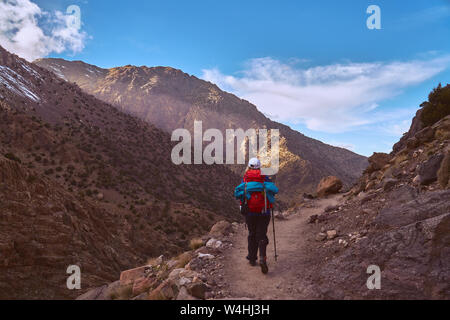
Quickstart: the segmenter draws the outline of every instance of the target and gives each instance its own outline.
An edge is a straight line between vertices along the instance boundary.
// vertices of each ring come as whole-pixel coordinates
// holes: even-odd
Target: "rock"
[[[97,196],[98,201],[99,200],[103,200],[104,198],[104,197],[103,193],[98,193]]]
[[[214,255],[210,254],[207,254],[199,253],[198,256],[200,259],[207,259],[209,260],[214,259]]]
[[[210,236],[212,237],[219,238],[229,235],[233,230],[232,226],[229,222],[225,221],[219,221],[212,227],[209,233]]]
[[[109,286],[106,285],[96,288],[90,290],[76,298],[76,300],[106,300],[107,298],[105,294],[105,290]]]
[[[158,280],[154,277],[147,277],[145,278],[140,278],[134,281],[134,282],[132,290],[132,294],[133,296],[137,296],[147,291],[151,288],[155,286]]]
[[[338,211],[339,209],[339,205],[334,205],[336,206],[328,206],[323,210],[326,212]]]
[[[315,223],[317,221],[318,217],[318,216],[316,213],[315,215],[311,215],[308,220],[308,223]]]
[[[194,282],[186,286],[186,288],[188,293],[194,297],[197,298],[201,299],[205,299],[205,294],[207,290],[207,286],[202,282]]]
[[[383,177],[385,179],[390,178],[394,178],[398,177],[402,175],[403,170],[397,166],[393,165],[394,166],[391,166],[384,172]]]
[[[416,175],[413,180],[414,181],[412,181],[414,185],[419,185],[421,180],[421,179],[420,175]]]
[[[415,137],[411,137],[413,138],[409,138],[406,142],[406,144],[407,148],[411,150],[414,149],[420,145],[420,141]]]
[[[321,233],[323,232],[317,234],[315,239],[317,240],[315,241],[322,241],[326,239],[327,238],[327,234],[325,233]]]
[[[145,277],[152,269],[151,266],[144,266],[140,267],[128,270],[122,272],[120,276],[120,285],[123,286],[131,284],[137,279]]]
[[[185,277],[181,277],[178,281],[177,285],[180,287],[180,286],[184,286],[194,281],[190,279]]]
[[[275,218],[279,220],[286,220],[286,217],[283,213],[279,212],[275,212],[274,215]]]
[[[334,176],[330,176],[325,178],[324,178],[320,181],[318,186],[317,189],[317,193],[318,197],[323,197],[329,195],[338,193],[341,189],[343,185],[342,184],[341,180]]]
[[[398,180],[396,179],[390,178],[388,178],[384,180],[382,186],[383,184],[383,190],[385,191],[389,191],[397,184]]]
[[[435,128],[431,127],[425,127],[425,128],[416,133],[414,137],[417,141],[419,146],[420,145],[429,142],[434,139],[435,133]]]
[[[166,266],[167,264],[168,269],[172,269],[173,268],[177,265],[178,261],[176,259],[172,259],[168,261],[167,260]]]
[[[169,279],[168,279],[164,281],[158,286],[158,287],[149,293],[148,300],[170,300],[175,299],[175,298],[178,294],[179,290],[177,286],[174,282]]]
[[[419,174],[421,178],[420,184],[423,185],[427,185],[437,180],[437,173],[440,167],[441,163],[444,158],[444,154],[439,154],[431,156],[426,162],[424,162],[419,168]]]
[[[186,288],[185,287],[181,287],[177,296],[176,300],[199,300],[188,293]]]
[[[369,165],[365,171],[365,173],[371,174],[372,172],[380,170],[388,163],[391,157],[389,154],[383,153],[375,153],[370,157],[368,158],[369,164]]]
[[[177,268],[179,269],[175,269],[169,274],[168,279],[174,281],[175,283],[179,279],[183,277],[189,278],[192,279],[197,276],[198,277],[200,277],[200,274],[196,272],[191,270],[187,270],[184,268]]]
[[[405,195],[402,202],[402,195],[393,195],[392,199],[389,206],[382,209],[376,217],[375,221],[379,226],[396,227],[400,227],[412,224],[420,220],[431,218],[437,215],[450,212],[450,190],[445,190],[421,194],[411,199],[409,195]]]
[[[222,244],[223,243],[219,240],[212,238],[206,243],[206,247],[210,248],[217,249],[221,248]]]
[[[154,264],[155,266],[160,265],[162,264],[164,260],[164,256],[162,255],[158,257],[154,262]]]
[[[337,237],[337,231],[335,230],[330,230],[326,232],[326,238],[329,240],[331,240]]]
[[[406,147],[406,142],[409,138],[413,137],[416,133],[423,129],[423,124],[421,118],[421,114],[422,116],[423,109],[422,108],[417,111],[417,112],[414,118],[413,118],[411,126],[408,132],[401,138],[399,142],[396,143],[393,147],[393,153],[396,154],[401,150]]]
[[[142,293],[138,295],[131,299],[134,300],[148,300],[148,294],[149,293],[145,292],[143,293]]]
[[[376,193],[371,193],[369,194],[364,194],[362,198],[361,199],[360,203],[362,204],[366,204],[365,203],[370,201],[376,198]]]
[[[440,167],[437,173],[438,182],[442,188],[450,188],[450,179],[449,181],[450,175],[450,152],[447,152],[441,163]]]

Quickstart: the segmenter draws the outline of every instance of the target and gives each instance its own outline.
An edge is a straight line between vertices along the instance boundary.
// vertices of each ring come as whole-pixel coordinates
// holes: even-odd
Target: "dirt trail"
[[[303,235],[307,227],[307,220],[310,215],[322,213],[325,207],[338,204],[342,197],[341,195],[315,201],[315,208],[302,208],[299,213],[289,216],[288,220],[275,220],[278,261],[274,261],[273,230],[271,221],[268,233],[270,243],[267,250],[268,257],[269,271],[268,275],[263,275],[259,267],[251,267],[245,258],[247,254],[247,230],[243,227],[238,230],[233,238],[233,248],[227,252],[224,265],[224,272],[229,296],[236,298],[267,299],[308,299],[311,295],[307,280],[303,277],[308,255],[303,249],[304,241]]]

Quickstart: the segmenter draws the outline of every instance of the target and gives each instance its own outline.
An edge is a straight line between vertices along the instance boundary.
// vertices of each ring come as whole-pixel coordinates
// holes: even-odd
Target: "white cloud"
[[[0,45],[7,50],[16,54],[29,61],[46,56],[52,52],[60,53],[65,51],[80,52],[84,47],[84,43],[87,37],[86,33],[80,30],[75,20],[77,19],[75,15],[66,15],[59,11],[51,13],[43,11],[39,6],[29,0],[0,0]]]
[[[450,56],[442,56],[424,60],[416,60],[405,62],[393,62],[353,63],[337,64],[307,68],[297,68],[293,66],[268,57],[250,60],[239,76],[224,75],[217,69],[203,70],[202,78],[215,83],[220,87],[254,103],[265,114],[277,120],[296,124],[303,123],[311,130],[327,132],[342,132],[383,121],[397,119],[400,114],[405,114],[405,110],[399,110],[388,113],[377,111],[378,105],[381,101],[398,95],[407,87],[418,84],[432,77],[447,68],[450,63]]]

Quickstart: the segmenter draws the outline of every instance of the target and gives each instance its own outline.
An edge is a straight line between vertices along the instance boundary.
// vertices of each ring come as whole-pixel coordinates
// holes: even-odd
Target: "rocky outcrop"
[[[430,194],[420,195],[408,202],[404,203],[395,199],[379,213],[375,220],[377,227],[373,232],[356,243],[349,246],[348,249],[325,265],[319,272],[324,285],[319,285],[317,290],[319,297],[331,299],[343,299],[349,297],[363,299],[381,298],[386,299],[447,299],[450,295],[450,257],[448,253],[450,246],[450,191],[446,190]],[[365,284],[369,276],[366,272],[366,268],[371,265],[378,265],[381,269],[381,290],[369,290]],[[325,285],[325,283],[332,283],[332,287]]]
[[[446,116],[430,126],[424,126],[420,120],[419,111],[409,131],[394,148],[392,154],[375,154],[369,158],[369,165],[357,184],[346,194],[344,203],[337,209],[327,210],[322,214],[311,217],[311,239],[316,246],[311,249],[316,255],[312,262],[317,267],[311,277],[315,285],[316,298],[327,299],[448,299],[450,295],[450,256],[448,250],[450,246],[450,190],[448,190],[450,137],[450,116]],[[370,290],[366,285],[369,275],[366,268],[375,265],[381,269],[381,290]],[[332,239],[327,233],[331,226],[339,231],[336,237]]]
[[[338,178],[334,176],[330,176],[325,178],[324,178],[320,181],[318,186],[317,187],[317,196],[319,197],[323,197],[329,195],[338,193],[341,189],[343,185],[339,178]]]
[[[150,262],[146,265],[121,272],[120,279],[110,284],[95,288],[78,297],[79,300],[115,300],[119,299],[148,300],[194,300],[212,298],[215,283],[214,274],[210,269],[218,266],[217,257],[222,251],[230,247],[230,240],[233,230],[233,225],[225,221],[220,221],[213,226],[207,235],[203,236],[206,244],[194,250],[188,251],[176,257],[167,260],[161,257]]]
[[[437,173],[438,180],[441,187],[444,188],[450,188],[450,151],[447,151],[447,152],[441,163],[441,165]]]
[[[437,181],[437,175],[438,171],[441,166],[441,163],[444,158],[444,154],[437,154],[432,156],[428,159],[428,160],[422,163],[419,167],[418,171],[420,184],[425,185],[427,185],[436,181]]]

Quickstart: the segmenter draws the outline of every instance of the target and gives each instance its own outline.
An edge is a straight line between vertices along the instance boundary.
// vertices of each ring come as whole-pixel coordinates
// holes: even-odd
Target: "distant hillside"
[[[347,186],[356,180],[367,165],[366,158],[344,149],[331,146],[305,136],[300,133],[267,118],[252,104],[220,89],[214,84],[204,81],[175,69],[166,67],[144,67],[127,66],[109,69],[103,69],[78,61],[67,61],[60,59],[40,59],[34,63],[53,72],[61,78],[76,83],[84,90],[128,113],[132,114],[169,132],[177,128],[186,128],[192,130],[194,121],[202,120],[204,129],[215,128],[223,131],[228,128],[238,129],[259,128],[279,129],[282,137],[281,162],[281,170],[277,178],[277,182],[281,188],[281,198],[287,201],[298,198],[305,192],[313,192],[321,178],[330,175],[338,176]],[[239,173],[244,169],[240,167],[235,171]]]
[[[204,233],[216,222],[223,219],[234,220],[239,218],[237,205],[230,191],[239,182],[239,177],[223,166],[174,166],[170,158],[172,146],[170,135],[148,123],[126,114],[82,91],[78,86],[57,78],[54,74],[9,53],[0,46],[0,247],[2,253],[0,263],[0,298],[65,298],[77,293],[67,291],[59,279],[66,276],[65,269],[70,264],[81,263],[86,287],[117,277],[119,271],[143,262],[149,257],[180,252],[187,248],[190,239]]]

